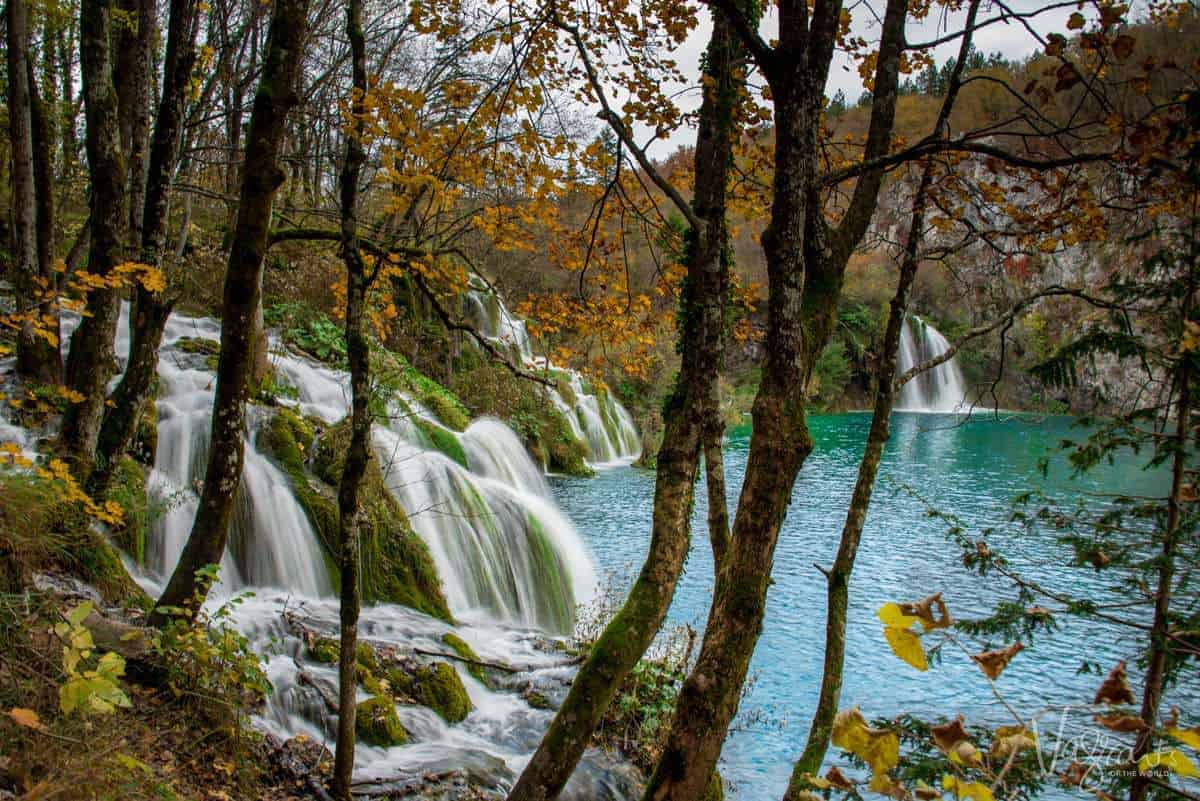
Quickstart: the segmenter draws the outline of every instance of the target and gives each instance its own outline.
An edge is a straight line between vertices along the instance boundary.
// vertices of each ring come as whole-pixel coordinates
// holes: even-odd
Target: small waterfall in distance
[[[967,393],[965,379],[954,357],[937,366],[918,374],[902,386],[896,409],[900,411],[935,412],[956,412],[965,406]],[[901,334],[898,357],[898,375],[902,375],[912,368],[945,353],[950,347],[950,343],[934,326],[911,313],[906,318]]]
[[[565,388],[545,388],[546,395],[567,423],[573,434],[587,445],[589,453],[588,461],[594,466],[632,461],[641,455],[641,440],[631,414],[610,392],[594,392],[588,382],[576,371],[555,366],[543,357],[534,355],[532,341],[525,323],[512,315],[499,296],[480,280],[473,278],[470,288],[464,296],[464,310],[479,332],[492,341],[512,359],[534,371],[546,371],[565,384]]]

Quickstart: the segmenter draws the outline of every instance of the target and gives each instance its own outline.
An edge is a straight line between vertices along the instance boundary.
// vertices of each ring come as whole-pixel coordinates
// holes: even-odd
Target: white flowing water
[[[475,280],[464,297],[464,312],[479,332],[488,338],[517,363],[536,371],[544,371],[567,386],[545,389],[545,393],[576,437],[588,446],[588,462],[595,466],[610,464],[626,464],[638,458],[641,452],[641,441],[631,414],[608,392],[595,392],[578,372],[553,365],[546,358],[534,355],[533,343],[525,323],[512,315],[498,295],[480,281]]]
[[[964,377],[955,359],[951,358],[935,367],[919,374],[903,385],[896,407],[898,411],[951,412],[965,408],[967,391]],[[913,367],[944,354],[950,347],[950,343],[934,326],[914,315],[909,315],[906,319],[901,334],[898,358],[898,375],[902,375]]]

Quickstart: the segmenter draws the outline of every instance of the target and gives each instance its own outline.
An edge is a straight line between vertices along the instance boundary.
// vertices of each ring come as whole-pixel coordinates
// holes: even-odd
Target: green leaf
[[[79,627],[93,610],[93,603],[90,601],[85,601],[76,607],[66,616],[69,623],[74,627]]]

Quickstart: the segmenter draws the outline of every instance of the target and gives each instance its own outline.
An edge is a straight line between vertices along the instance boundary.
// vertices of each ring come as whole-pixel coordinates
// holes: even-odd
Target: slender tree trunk
[[[60,376],[60,361],[57,346],[36,331],[43,325],[42,316],[54,310],[45,306],[53,302],[54,286],[41,271],[41,252],[39,246],[43,231],[40,216],[45,198],[39,196],[35,147],[35,123],[33,71],[29,59],[28,11],[25,0],[8,0],[6,8],[9,124],[12,167],[11,203],[13,220],[11,254],[18,313],[30,317],[22,322],[17,341],[17,372],[25,378],[40,382],[57,383]]]
[[[340,617],[339,710],[332,792],[339,801],[350,801],[356,731],[357,657],[357,630],[360,607],[359,571],[361,510],[359,500],[360,488],[370,458],[371,434],[369,344],[364,332],[363,321],[369,279],[358,241],[357,202],[361,169],[365,159],[363,136],[364,97],[367,90],[367,76],[361,0],[348,0],[346,30],[351,49],[352,87],[351,111],[353,118],[346,131],[346,153],[340,180],[341,230],[341,255],[347,269],[347,287],[345,332],[352,393],[351,437],[339,486],[339,563],[341,580]]]
[[[53,164],[54,131],[52,122],[37,87],[31,62],[27,61],[34,157],[34,181],[36,193],[36,222],[37,266],[40,282],[45,288],[41,309],[42,327],[50,331],[57,342],[60,334],[58,291],[59,277],[55,269],[55,210]],[[61,349],[43,338],[40,357],[43,361],[43,379],[57,385],[62,379],[62,364]]]
[[[733,717],[762,625],[776,544],[798,472],[813,447],[800,388],[807,386],[815,360],[832,334],[847,260],[869,224],[882,175],[877,172],[861,178],[839,227],[830,230],[824,218],[818,162],[822,104],[842,6],[836,2],[817,7],[810,22],[804,4],[789,3],[780,18],[781,41],[768,76],[776,106],[774,195],[770,223],[762,238],[769,278],[767,353],[760,386],[753,408],[753,430],[745,474],[729,547],[716,577],[714,595],[697,664],[683,685],[665,748],[646,788],[646,800],[696,801],[706,790]],[[876,90],[865,156],[887,152],[894,115],[898,70],[907,6],[905,0],[888,0],[875,79]]]
[[[194,573],[205,566],[218,564],[225,549],[236,494],[240,481],[244,456],[245,408],[255,339],[254,316],[261,290],[261,276],[268,243],[274,197],[284,178],[279,159],[287,114],[298,104],[297,87],[307,29],[308,0],[277,0],[272,14],[267,52],[251,115],[236,228],[226,276],[221,347],[218,365],[208,464],[196,518],[187,543],[157,606],[190,607],[204,595]],[[160,625],[167,617],[157,609],[150,619]]]
[[[88,271],[95,275],[107,278],[113,267],[124,261],[127,223],[125,181],[125,165],[121,150],[117,96],[113,81],[110,8],[104,0],[82,0],[80,20],[81,59],[86,126],[86,143],[91,191]],[[60,446],[74,462],[78,476],[88,476],[106,399],[106,386],[115,369],[114,344],[119,308],[119,294],[113,287],[92,288],[87,295],[87,312],[73,334],[65,371],[68,386],[82,396],[82,401],[69,406],[64,414],[59,437]]]
[[[680,302],[683,320],[679,334],[683,347],[680,374],[665,409],[663,444],[659,452],[650,546],[645,563],[626,600],[594,644],[540,745],[508,796],[508,801],[545,801],[559,797],[620,685],[661,629],[690,545],[690,518],[705,432],[718,410],[715,401],[723,347],[724,318],[727,282],[725,207],[726,185],[736,127],[735,114],[742,83],[736,68],[743,53],[722,18],[717,17],[709,46],[704,96],[702,102],[695,159],[694,211],[705,227],[689,232],[688,272]]]
[[[197,0],[171,0],[169,15],[163,90],[157,113],[147,175],[145,200],[141,226],[141,261],[157,268],[163,264],[166,241],[171,179],[177,164],[182,135],[188,85],[196,58]],[[158,350],[173,301],[163,293],[150,291],[140,284],[135,287],[130,322],[131,338],[126,370],[113,394],[111,406],[103,421],[97,447],[96,471],[92,478],[94,489],[104,489],[114,468],[128,448],[146,405],[157,370]]]
[[[1177,374],[1178,392],[1176,428],[1173,439],[1172,481],[1167,503],[1167,520],[1162,540],[1153,617],[1150,634],[1150,644],[1140,716],[1147,728],[1138,735],[1133,752],[1133,762],[1137,762],[1152,751],[1166,677],[1168,660],[1172,650],[1169,642],[1171,602],[1184,496],[1187,489],[1189,466],[1187,443],[1192,434],[1191,368],[1188,354],[1184,354]],[[1151,783],[1145,777],[1138,775],[1131,784],[1129,801],[1144,801]],[[1195,290],[1194,285],[1184,298],[1182,319],[1191,320],[1191,298]]]
[[[805,780],[805,775],[816,775],[824,759],[831,737],[832,725],[838,709],[843,676],[849,585],[883,450],[889,438],[889,425],[896,392],[895,382],[899,344],[907,311],[909,295],[919,264],[918,247],[924,227],[924,219],[932,167],[927,164],[915,199],[909,234],[879,358],[872,420],[834,562],[827,574],[827,613],[822,681],[818,701],[803,754],[794,766],[784,801],[799,801],[801,792],[812,789]]]
[[[54,41],[59,61],[58,75],[60,80],[59,105],[59,123],[61,127],[62,155],[60,166],[60,180],[67,181],[74,173],[78,159],[78,144],[76,128],[76,107],[74,97],[74,75],[72,54],[74,49],[73,21],[69,31],[58,30]]]

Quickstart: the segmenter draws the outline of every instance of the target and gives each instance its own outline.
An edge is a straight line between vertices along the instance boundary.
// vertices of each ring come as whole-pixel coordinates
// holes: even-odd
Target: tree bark
[[[121,150],[117,96],[113,81],[110,9],[104,0],[82,0],[80,20],[81,61],[86,127],[86,143],[91,191],[88,271],[105,278],[123,260],[127,224],[124,159]],[[82,396],[82,401],[69,406],[65,411],[59,436],[60,447],[74,463],[78,476],[89,476],[105,402],[107,384],[116,367],[113,348],[119,310],[119,296],[116,288],[102,287],[87,291],[87,314],[73,333],[65,371],[68,386]]]
[[[13,220],[11,254],[18,314],[31,317],[22,321],[17,340],[17,372],[28,380],[56,384],[60,378],[61,362],[56,345],[36,332],[43,322],[33,320],[53,311],[45,305],[53,302],[53,281],[42,270],[44,249],[39,248],[45,229],[41,226],[44,197],[39,195],[35,149],[35,121],[33,72],[29,57],[28,9],[25,0],[8,0],[6,7],[9,124],[12,163],[11,202]]]
[[[359,583],[360,534],[361,512],[359,500],[360,488],[370,458],[371,434],[369,344],[364,332],[363,319],[370,279],[358,242],[357,201],[361,169],[365,159],[363,136],[364,97],[367,90],[367,76],[361,0],[348,0],[346,30],[351,50],[352,87],[351,110],[353,118],[346,133],[346,154],[340,178],[341,232],[340,250],[347,272],[346,321],[345,332],[352,393],[351,437],[339,486],[339,553],[340,583],[339,712],[333,778],[333,795],[341,801],[350,801],[356,733],[357,657],[357,628],[361,602]]]
[[[190,607],[202,600],[205,590],[197,581],[195,572],[205,566],[218,564],[225,549],[236,494],[240,481],[244,456],[245,409],[255,336],[254,313],[259,301],[263,265],[268,243],[274,197],[284,178],[279,159],[287,114],[298,104],[297,86],[307,29],[308,0],[276,0],[271,20],[266,56],[251,115],[235,233],[225,281],[223,322],[208,464],[197,514],[187,544],[157,606]],[[156,624],[162,625],[167,617],[157,609],[151,619]]]
[[[151,106],[152,64],[152,48],[157,35],[157,16],[155,0],[119,0],[119,4],[126,17],[118,37],[119,47],[117,58],[117,85],[122,147],[126,157],[129,200],[129,217],[128,230],[130,251],[135,252],[140,246],[146,183]]]
[[[1172,651],[1169,639],[1172,595],[1184,500],[1188,482],[1189,462],[1188,442],[1192,435],[1191,363],[1189,354],[1183,353],[1177,373],[1178,397],[1176,405],[1176,429],[1173,437],[1172,480],[1167,502],[1167,518],[1159,558],[1154,610],[1140,716],[1146,728],[1138,734],[1133,751],[1133,760],[1135,764],[1152,751],[1162,697],[1166,682],[1167,663]],[[1151,782],[1140,773],[1131,783],[1129,799],[1133,801],[1145,801]],[[1194,281],[1182,301],[1182,320],[1191,320],[1191,299],[1195,292]],[[1188,269],[1195,269],[1192,261]]]
[[[171,179],[178,162],[189,80],[195,63],[198,7],[197,0],[171,0],[169,15],[162,98],[158,107],[150,153],[141,230],[141,261],[157,268],[163,264],[166,241]],[[104,419],[97,445],[96,471],[91,478],[95,489],[102,489],[108,484],[113,469],[128,448],[146,405],[157,370],[158,349],[174,301],[163,293],[150,291],[140,284],[135,287],[130,321],[131,337],[126,370],[112,397],[112,404]]]
[[[806,420],[803,393],[814,364],[832,332],[847,260],[868,226],[883,174],[870,173],[860,180],[841,223],[831,231],[824,219],[818,160],[823,95],[839,25],[841,3],[817,4],[810,21],[806,3],[790,0],[780,7],[780,41],[767,72],[775,103],[776,129],[774,193],[770,223],[762,239],[768,270],[769,287],[766,356],[761,384],[753,407],[753,429],[744,480],[729,547],[716,578],[715,591],[697,664],[683,685],[668,740],[643,797],[657,801],[693,801],[704,794],[734,715],[762,624],[775,547],[798,471],[813,447]],[[888,0],[875,79],[876,91],[865,154],[886,152],[890,142],[906,13],[906,0]]]
[[[736,129],[735,113],[742,85],[737,66],[744,57],[728,27],[718,15],[708,50],[707,71],[696,146],[693,208],[704,227],[690,232],[686,279],[680,301],[682,359],[679,377],[664,410],[663,444],[659,452],[650,545],[646,560],[625,602],[593,646],[540,745],[508,796],[508,801],[546,801],[557,798],[573,772],[614,695],[662,626],[690,545],[690,518],[705,432],[719,412],[716,396],[723,351],[724,318],[728,279],[725,213],[726,184]]]
[[[723,423],[720,430],[710,430],[706,432],[704,444],[705,477],[708,503],[707,521],[714,562],[714,574],[718,571],[727,550],[730,536],[726,495],[726,488],[722,447],[723,443]]]

